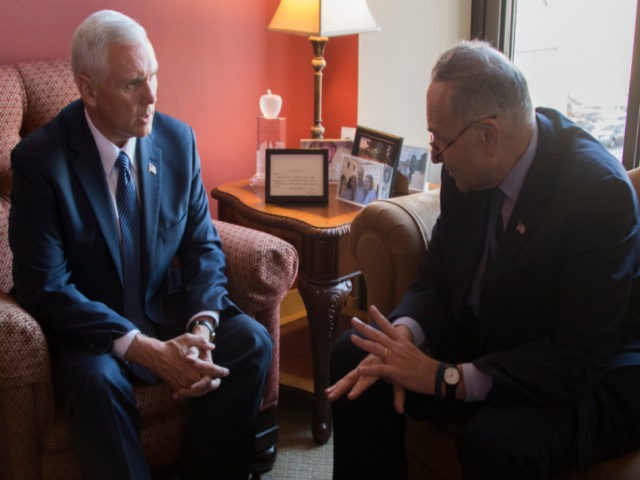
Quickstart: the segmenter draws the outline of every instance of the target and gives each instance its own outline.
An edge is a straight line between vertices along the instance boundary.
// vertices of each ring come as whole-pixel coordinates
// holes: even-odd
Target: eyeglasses
[[[433,133],[430,133],[430,139],[429,144],[431,151],[432,162],[437,164],[443,162],[442,154],[454,144],[457,140],[461,138],[463,134],[475,125],[483,121],[490,119],[496,119],[498,115],[494,114],[492,115],[486,116],[471,122],[467,125],[451,140],[447,143],[441,148],[435,152],[433,152],[434,148],[434,137]]]

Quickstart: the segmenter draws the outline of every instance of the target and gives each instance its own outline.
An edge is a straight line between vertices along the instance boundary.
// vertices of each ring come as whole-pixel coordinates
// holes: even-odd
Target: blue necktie
[[[121,237],[121,255],[124,287],[123,310],[124,316],[130,320],[142,333],[148,336],[154,336],[154,330],[152,325],[145,317],[142,306],[143,296],[141,266],[141,221],[136,192],[136,186],[130,170],[130,160],[126,153],[121,151],[118,156],[116,163],[119,169],[116,197]],[[130,366],[132,370],[139,378],[148,383],[155,383],[157,377],[149,370],[131,362]]]
[[[489,216],[487,229],[488,235],[488,261],[491,261],[495,257],[503,231],[502,208],[502,203],[504,198],[504,194],[500,188],[497,187],[492,190],[490,195]]]
[[[484,276],[488,265],[494,258],[496,254],[503,231],[502,208],[502,204],[504,197],[504,193],[498,186],[489,192],[489,206],[485,246],[484,251],[477,268],[472,284],[468,302],[472,308],[477,317],[479,314],[479,296],[482,289]]]

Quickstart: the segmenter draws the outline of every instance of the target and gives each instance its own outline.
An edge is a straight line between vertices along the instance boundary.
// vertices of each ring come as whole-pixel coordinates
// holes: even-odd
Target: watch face
[[[461,375],[458,369],[454,367],[447,367],[444,372],[444,377],[443,377],[446,384],[451,385],[456,385],[459,383]]]

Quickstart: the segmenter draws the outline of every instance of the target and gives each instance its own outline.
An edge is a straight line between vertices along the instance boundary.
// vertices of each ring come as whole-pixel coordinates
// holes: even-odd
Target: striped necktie
[[[122,264],[124,293],[123,300],[123,313],[142,333],[148,336],[154,336],[154,329],[150,322],[145,317],[142,305],[143,297],[141,263],[141,220],[136,191],[136,185],[130,170],[130,160],[125,152],[120,151],[116,163],[119,169],[116,196],[121,238],[120,244]],[[132,370],[139,378],[148,383],[155,383],[157,377],[149,370],[131,362],[130,366]]]

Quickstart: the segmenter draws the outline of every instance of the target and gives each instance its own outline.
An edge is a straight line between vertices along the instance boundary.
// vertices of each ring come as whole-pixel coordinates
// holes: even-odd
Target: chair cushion
[[[10,152],[20,140],[20,131],[23,119],[23,112],[26,107],[26,96],[20,76],[16,67],[12,66],[0,66],[0,174],[9,169],[10,163]]]
[[[12,265],[13,256],[9,245],[8,236],[8,221],[10,209],[10,203],[4,198],[0,198],[0,292],[9,293],[13,286]]]
[[[69,59],[54,59],[52,60],[31,62],[18,64],[17,67],[24,83],[24,87],[28,101],[23,128],[21,133],[23,137],[50,120],[65,106],[79,97],[79,93],[75,85]]]

